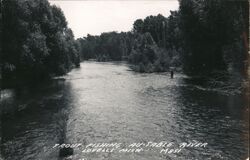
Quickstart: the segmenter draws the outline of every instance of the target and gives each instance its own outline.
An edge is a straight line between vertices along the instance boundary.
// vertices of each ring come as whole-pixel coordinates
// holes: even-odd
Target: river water
[[[59,157],[59,149],[52,147],[57,143],[80,143],[84,146],[90,143],[122,143],[121,147],[126,147],[132,143],[162,142],[160,141],[173,142],[174,146],[184,142],[196,141],[206,143],[206,147],[194,148],[190,147],[184,148],[178,153],[160,153],[161,148],[146,148],[143,152],[133,153],[114,152],[110,153],[88,153],[82,152],[83,148],[75,148],[71,159],[98,160],[183,160],[203,160],[207,159],[216,160],[242,160],[247,157],[249,125],[244,94],[237,92],[225,92],[221,90],[211,89],[197,85],[188,77],[182,74],[176,74],[171,80],[169,73],[160,73],[144,74],[131,71],[125,63],[111,63],[83,62],[79,68],[73,70],[65,76],[54,79],[51,83],[38,86],[8,90],[2,91],[0,103],[2,109],[1,122],[1,152],[2,159],[11,160],[53,160],[66,159]]]

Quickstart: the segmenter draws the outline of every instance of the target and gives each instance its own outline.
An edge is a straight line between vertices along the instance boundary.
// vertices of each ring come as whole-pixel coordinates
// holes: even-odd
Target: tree
[[[182,32],[182,37],[184,41],[185,54],[183,55],[184,59],[184,67],[187,72],[198,73],[210,72],[214,70],[226,70],[228,62],[224,58],[229,56],[228,55],[229,52],[224,52],[224,47],[229,45],[230,47],[235,42],[239,41],[241,33],[244,27],[242,21],[240,17],[243,16],[242,8],[243,4],[248,7],[247,1],[238,1],[216,0],[207,1],[199,0],[181,0],[180,3],[180,28]],[[246,54],[241,51],[237,54]],[[236,59],[233,61],[237,61]]]
[[[79,54],[80,50],[74,38],[73,32],[68,28],[66,19],[61,9],[55,6],[51,6],[47,0],[25,1],[27,0],[3,0],[3,57],[3,78],[5,82],[27,82],[50,78],[52,76],[65,74],[67,72],[74,66],[79,66],[80,57]]]

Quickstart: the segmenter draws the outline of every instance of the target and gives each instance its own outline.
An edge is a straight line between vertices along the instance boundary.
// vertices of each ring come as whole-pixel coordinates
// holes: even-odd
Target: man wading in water
[[[169,71],[171,72],[171,80],[174,76],[174,71],[173,70]]]

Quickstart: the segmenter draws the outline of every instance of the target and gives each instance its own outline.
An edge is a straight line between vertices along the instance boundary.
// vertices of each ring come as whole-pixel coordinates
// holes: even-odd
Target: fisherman
[[[174,76],[174,71],[173,70],[169,71],[171,72],[171,78],[175,77]]]

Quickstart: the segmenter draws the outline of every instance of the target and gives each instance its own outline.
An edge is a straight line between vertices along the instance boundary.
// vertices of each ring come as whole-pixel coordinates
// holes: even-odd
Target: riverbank
[[[140,143],[150,141],[160,142],[162,141],[180,143],[191,140],[204,141],[208,144],[206,149],[195,150],[189,149],[182,150],[179,154],[160,154],[156,152],[143,152],[143,154],[121,153],[104,154],[106,153],[90,154],[84,153],[80,150],[74,149],[74,158],[79,160],[82,156],[87,159],[143,159],[147,158],[161,160],[168,158],[187,159],[200,159],[215,158],[234,159],[247,156],[247,136],[249,132],[247,126],[247,120],[245,114],[244,102],[241,94],[225,94],[217,90],[211,90],[205,87],[201,88],[196,85],[192,78],[176,72],[174,79],[171,79],[169,73],[139,73],[132,71],[126,63],[94,62],[85,61],[81,63],[81,67],[74,69],[60,79],[55,79],[54,84],[44,84],[30,90],[12,90],[13,94],[8,94],[4,102],[0,104],[6,108],[17,108],[13,113],[1,118],[2,142],[2,155],[4,159],[58,159],[59,150],[49,150],[42,152],[45,147],[52,147],[59,142],[61,137],[65,138],[65,143],[75,144],[80,143],[86,144],[97,143],[121,143],[125,145],[133,143]]]

